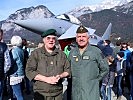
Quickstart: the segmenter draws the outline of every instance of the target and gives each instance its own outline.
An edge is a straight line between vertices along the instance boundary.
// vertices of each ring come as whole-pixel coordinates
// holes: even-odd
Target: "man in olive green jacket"
[[[100,100],[99,89],[99,82],[102,78],[102,77],[108,73],[108,65],[106,60],[102,57],[102,53],[99,48],[95,47],[96,46],[91,46],[88,41],[89,40],[89,36],[88,31],[84,26],[80,26],[77,30],[76,41],[78,43],[78,47],[70,51],[69,59],[71,64],[72,80],[72,100]]]
[[[62,78],[68,77],[70,73],[70,64],[66,56],[63,52],[64,51],[58,50],[60,49],[55,48],[55,42],[57,37],[56,36],[56,30],[52,29],[50,29],[48,30],[42,34],[44,45],[44,46],[35,50],[31,53],[31,55],[28,60],[27,64],[26,73],[28,78],[33,81],[34,93],[34,100],[62,100],[62,95],[63,89],[62,82]]]

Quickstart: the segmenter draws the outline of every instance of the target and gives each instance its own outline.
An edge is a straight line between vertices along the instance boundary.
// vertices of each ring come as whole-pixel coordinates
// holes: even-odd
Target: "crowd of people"
[[[6,44],[2,41],[3,31],[4,30],[0,29],[0,100],[3,100],[3,94],[5,90],[9,90],[11,100],[24,100],[23,93],[25,89],[28,96],[33,90],[33,95],[34,100],[66,100],[63,97],[63,83],[62,85],[63,80],[68,81],[67,90],[67,100],[98,100],[102,99],[103,100],[113,100],[111,95],[113,90],[118,99],[116,100],[121,100],[124,92],[124,87],[127,87],[129,92],[129,100],[132,100],[133,96],[133,52],[127,43],[123,42],[117,42],[115,47],[110,47],[111,41],[109,40],[100,40],[96,46],[89,44],[89,31],[82,25],[77,28],[76,35],[76,39],[73,43],[66,46],[65,50],[63,51],[57,48],[56,44],[58,40],[56,34],[56,30],[50,29],[41,34],[43,44],[30,53],[30,49],[27,46],[27,41],[21,37],[16,35],[11,38],[12,49],[11,47],[10,51]]]

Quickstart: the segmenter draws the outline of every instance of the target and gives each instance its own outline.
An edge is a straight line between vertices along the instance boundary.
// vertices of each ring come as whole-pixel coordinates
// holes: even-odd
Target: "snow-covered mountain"
[[[27,29],[22,28],[18,26],[13,23],[10,23],[16,20],[35,19],[33,18],[42,18],[46,17],[45,18],[54,16],[54,15],[50,10],[49,12],[48,8],[42,5],[40,5],[36,7],[25,8],[18,10],[13,14],[12,14],[5,20],[0,22],[0,25],[1,27],[4,31],[5,32],[4,37],[8,40],[10,39],[12,35],[16,35],[16,34],[21,36],[23,37],[27,37],[32,40],[37,40],[38,37],[39,39],[39,36],[38,35],[26,30]],[[131,3],[131,0],[130,1],[124,0],[105,0],[101,3],[96,5],[90,6],[89,5],[78,7],[72,10],[65,13],[66,14],[70,14],[75,16],[78,17],[85,14],[89,14],[95,12],[99,12],[104,9],[108,9],[112,8],[115,11],[127,14],[133,15],[132,12],[133,14],[133,0]],[[87,16],[86,19],[86,21],[88,21],[88,17],[90,20],[91,17],[92,20],[92,16],[91,15],[90,18]],[[84,18],[84,16],[81,17]],[[35,39],[33,37],[37,38]]]
[[[65,13],[68,14],[69,14],[77,17],[87,13],[92,13],[92,11],[89,6],[79,6],[81,7],[76,7],[76,8],[68,12]]]
[[[38,5],[40,6],[34,7],[25,8],[17,10],[14,14],[11,14],[7,20],[22,20],[36,18],[40,18],[49,17],[53,16],[52,12],[49,11],[48,8],[42,5]]]
[[[90,8],[93,12],[98,11],[105,9],[109,9],[114,7],[117,6],[121,6],[128,3],[129,2],[131,2],[131,0],[105,0],[99,4],[90,6]]]
[[[18,10],[13,14],[10,15],[4,22],[1,27],[4,31],[7,31],[12,29],[13,28],[16,30],[20,30],[21,27],[17,26],[13,23],[8,23],[11,22],[12,22],[16,20],[21,20],[37,18],[44,18],[53,16],[54,14],[48,10],[45,6],[40,5],[36,7],[25,8]]]
[[[116,6],[121,6],[127,4],[127,3],[133,1],[131,0],[104,0],[104,1],[98,4],[94,5],[89,5],[81,6],[71,10],[71,11],[65,13],[70,14],[71,14],[77,17],[81,16],[81,15],[89,13],[96,12],[106,9],[108,9],[112,8]]]
[[[127,4],[121,6],[117,6],[113,8],[113,10],[119,12],[124,13],[129,15],[133,15],[133,1],[131,2],[130,2]]]
[[[1,22],[0,23],[1,27],[4,31],[5,35],[4,33],[4,37],[8,40],[10,39],[12,35],[16,35],[16,34],[21,36],[24,37],[28,36],[32,38],[31,35],[38,37],[37,34],[31,34],[31,32],[24,29],[25,28],[18,27],[20,26],[13,24],[15,23],[11,23],[14,22],[16,20],[23,20],[30,19],[41,18],[45,18],[54,16],[54,15],[50,10],[49,12],[48,8],[42,5],[38,5],[40,6],[34,7],[24,8],[16,11],[16,12],[12,14],[5,20]]]

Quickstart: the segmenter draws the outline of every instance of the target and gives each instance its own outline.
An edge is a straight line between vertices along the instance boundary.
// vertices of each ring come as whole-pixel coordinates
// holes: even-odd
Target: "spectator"
[[[126,60],[124,58],[124,53],[122,52],[118,52],[117,55],[117,60],[118,58],[116,69],[116,80],[118,89],[117,93],[118,91],[118,100],[121,100],[123,94],[121,84],[122,86],[122,81],[124,74],[125,76],[126,66]]]
[[[0,100],[4,99],[3,98],[4,83],[5,77],[6,79],[6,74],[10,68],[11,66],[11,61],[8,48],[6,44],[3,42],[2,43],[3,35],[3,31],[4,30],[0,29]]]
[[[132,50],[130,61],[130,72],[129,70],[130,76],[130,88],[131,100],[133,100],[133,52]]]
[[[11,45],[12,43],[13,47],[11,50],[12,68],[10,70],[10,84],[12,88],[13,92],[13,93],[17,99],[18,100],[23,100],[23,97],[21,89],[21,85],[22,81],[24,78],[24,68],[23,64],[24,60],[24,53],[21,47],[22,45],[22,40],[20,36],[13,36],[11,39]]]
[[[30,53],[30,49],[28,47],[27,40],[23,38],[22,41],[22,47],[24,54],[24,64],[23,62],[24,68],[24,74],[25,74],[24,81],[22,83],[22,88],[24,89],[26,86],[26,94],[28,94],[28,96],[31,92],[31,84],[25,73],[25,69],[26,67],[27,61],[29,57]]]
[[[111,41],[109,40],[103,40],[105,41],[102,40],[100,41],[99,41],[97,45],[101,50],[104,56],[106,57],[110,55],[113,55],[113,50],[110,46]]]
[[[107,56],[107,60],[109,65],[109,72],[102,80],[101,93],[103,100],[112,100],[111,97],[111,93],[114,82],[115,77],[116,65],[116,60],[112,57],[114,56]],[[106,92],[106,87],[107,89],[107,93]],[[106,93],[107,95],[106,97]]]
[[[128,88],[130,92],[130,73],[129,75],[130,69],[130,62],[131,52],[132,51],[128,50],[128,44],[124,42],[122,44],[121,42],[121,47],[120,51],[124,53],[124,57],[123,57],[126,61],[126,75],[124,76],[125,80],[125,82],[123,82],[123,86],[125,87],[129,87]]]
[[[121,47],[121,43],[122,42],[118,41],[117,40],[116,45],[113,49],[113,57],[116,58],[117,53],[120,51]]]

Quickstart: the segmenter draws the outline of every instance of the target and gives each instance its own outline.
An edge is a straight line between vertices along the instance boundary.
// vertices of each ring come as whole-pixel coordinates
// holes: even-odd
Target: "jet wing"
[[[71,28],[72,23],[69,22],[64,20],[53,18],[43,18],[41,19],[34,19],[22,20],[18,20],[14,22],[16,24],[24,28],[36,33],[41,35],[42,33],[48,29],[55,29],[56,30],[58,34],[57,35],[59,36],[63,34],[67,29],[69,29],[70,26]]]
[[[79,26],[80,25],[73,24],[65,33],[58,38],[58,40],[66,39],[73,38],[76,36],[76,31]],[[86,27],[88,30],[90,34],[90,35],[95,34],[93,33],[97,30],[89,28]]]

